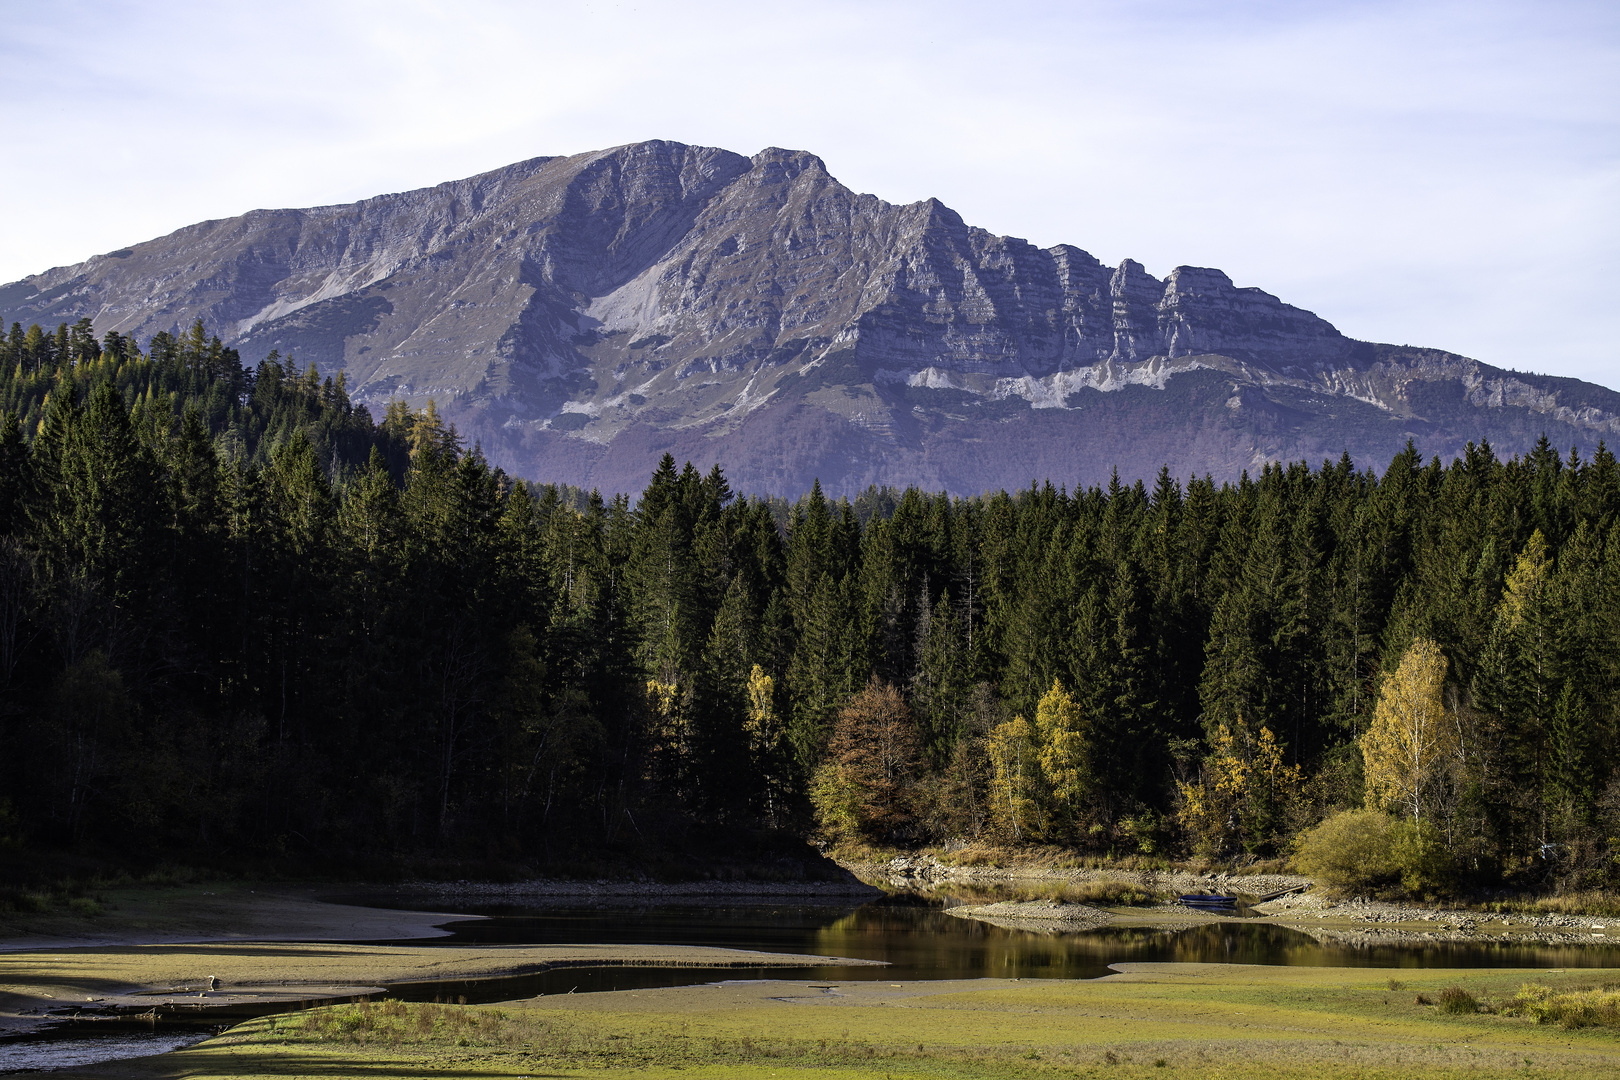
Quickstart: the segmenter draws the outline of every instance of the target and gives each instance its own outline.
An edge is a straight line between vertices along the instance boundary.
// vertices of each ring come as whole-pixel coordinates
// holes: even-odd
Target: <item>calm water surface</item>
[[[1096,978],[1110,974],[1108,965],[1132,960],[1324,966],[1553,968],[1620,965],[1620,948],[1443,944],[1374,947],[1320,943],[1306,933],[1241,918],[1225,918],[1179,930],[1109,928],[1080,932],[1051,934],[1003,929],[945,914],[948,898],[897,896],[845,908],[797,904],[689,906],[526,907],[519,905],[456,905],[462,910],[489,918],[446,923],[452,934],[431,944],[678,944],[835,956],[886,961],[889,967],[834,967],[740,972],[715,968],[712,978],[763,977],[869,980],[996,978]],[[701,983],[693,969],[595,969],[574,969],[537,977],[535,993]]]

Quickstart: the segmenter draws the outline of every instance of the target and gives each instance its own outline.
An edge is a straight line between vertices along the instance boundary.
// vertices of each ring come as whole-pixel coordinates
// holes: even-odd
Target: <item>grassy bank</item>
[[[164,1057],[117,1065],[116,1074],[151,1078],[233,1076],[658,1076],[888,1078],[1086,1076],[1378,1077],[1589,1076],[1620,1073],[1620,1035],[1602,1024],[1615,1017],[1613,993],[1570,998],[1620,973],[1351,969],[1142,964],[1108,980],[845,984],[759,983],[556,997],[486,1008],[374,1002],[245,1023],[211,1042]],[[1520,993],[1529,980],[1544,988]]]

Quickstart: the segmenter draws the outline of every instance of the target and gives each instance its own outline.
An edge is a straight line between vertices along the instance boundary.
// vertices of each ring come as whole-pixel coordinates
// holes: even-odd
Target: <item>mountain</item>
[[[89,316],[98,334],[176,332],[199,319],[251,362],[273,349],[346,373],[353,396],[374,406],[396,397],[437,404],[500,465],[531,478],[637,492],[664,450],[705,467],[718,461],[739,490],[796,494],[818,478],[831,493],[891,482],[968,493],[1047,480],[1071,485],[1150,476],[1160,468],[1229,478],[1270,461],[1340,456],[1381,469],[1407,441],[1444,458],[1483,438],[1505,454],[1527,450],[1540,435],[1587,454],[1620,431],[1620,393],[1576,380],[1509,372],[1443,351],[1354,341],[1317,316],[1210,268],[1178,267],[1161,280],[1130,259],[1111,269],[1075,246],[1044,248],[972,227],[936,199],[899,207],[843,187],[813,154],[771,148],[753,156],[657,140],[571,157],[536,158],[460,181],[341,206],[261,211],[209,222],[0,287],[0,319],[51,326]]]

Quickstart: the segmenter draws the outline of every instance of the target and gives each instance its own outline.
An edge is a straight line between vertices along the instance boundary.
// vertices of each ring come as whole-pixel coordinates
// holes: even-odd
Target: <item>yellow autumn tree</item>
[[[1543,598],[1548,584],[1550,565],[1545,538],[1540,530],[1536,528],[1515,562],[1515,566],[1504,581],[1504,592],[1497,615],[1508,632],[1518,631]]]
[[[677,776],[684,769],[687,746],[685,718],[683,714],[681,688],[676,684],[662,682],[655,678],[645,682],[645,700],[656,755],[666,761],[666,766]]]
[[[1036,839],[1044,834],[1046,824],[1039,753],[1035,729],[1022,715],[993,727],[987,739],[987,747],[994,771],[993,818],[1016,839]]]
[[[1458,735],[1455,720],[1446,709],[1442,696],[1448,662],[1436,642],[1419,636],[1404,654],[1396,670],[1385,678],[1369,729],[1360,740],[1364,763],[1366,806],[1371,809],[1397,808],[1418,823],[1423,820],[1426,798],[1442,766],[1458,749]]]
[[[780,734],[774,708],[774,680],[764,672],[760,665],[754,664],[748,679],[747,687],[749,702],[747,712],[746,728],[756,756],[768,755],[775,747]]]
[[[762,770],[764,784],[767,814],[774,815],[776,808],[775,764],[781,755],[785,731],[776,714],[774,706],[774,680],[757,664],[753,664],[747,683],[748,704],[745,727],[755,768]]]
[[[436,407],[435,401],[430,398],[424,409],[412,415],[407,411],[411,424],[409,439],[413,458],[424,449],[441,450],[454,446],[454,436],[444,423]]]
[[[1548,740],[1563,679],[1558,638],[1559,601],[1555,584],[1557,575],[1543,535],[1539,529],[1531,535],[1504,582],[1504,590],[1481,667],[1477,699],[1523,741],[1533,745]]]
[[[1202,853],[1219,856],[1241,850],[1256,851],[1275,846],[1282,835],[1284,814],[1290,802],[1298,797],[1302,781],[1302,768],[1285,764],[1283,748],[1266,725],[1253,732],[1239,715],[1234,729],[1220,723],[1212,740],[1211,750],[1195,783],[1177,782],[1181,805],[1179,817]]]
[[[1055,679],[1051,688],[1038,702],[1034,734],[1039,742],[1038,761],[1051,801],[1069,823],[1075,822],[1082,812],[1084,800],[1090,789],[1090,746],[1079,705]]]

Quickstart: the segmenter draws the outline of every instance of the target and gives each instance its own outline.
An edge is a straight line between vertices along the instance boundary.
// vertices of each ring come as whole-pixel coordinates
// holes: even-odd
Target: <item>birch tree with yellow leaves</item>
[[[1417,823],[1423,820],[1427,799],[1437,779],[1459,748],[1457,721],[1441,696],[1449,663],[1437,644],[1426,637],[1417,637],[1404,655],[1396,670],[1385,678],[1370,727],[1360,740],[1364,763],[1366,806],[1371,809],[1397,808]]]
[[[1045,795],[1035,728],[1021,715],[992,728],[987,739],[987,748],[993,769],[993,819],[1016,840],[1027,840],[1041,837],[1046,831]]]

